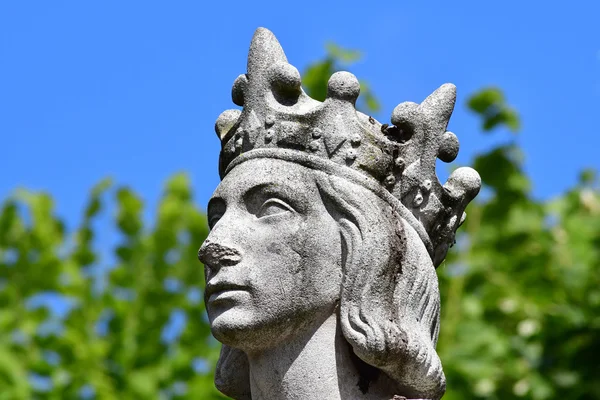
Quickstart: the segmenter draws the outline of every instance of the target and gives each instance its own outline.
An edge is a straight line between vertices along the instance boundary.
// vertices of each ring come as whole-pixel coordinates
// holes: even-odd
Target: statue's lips
[[[205,298],[207,299],[207,303],[212,303],[220,300],[231,299],[236,297],[239,292],[248,292],[248,288],[244,286],[236,284],[225,282],[216,282],[218,283],[210,284],[212,283],[207,284],[205,291]]]

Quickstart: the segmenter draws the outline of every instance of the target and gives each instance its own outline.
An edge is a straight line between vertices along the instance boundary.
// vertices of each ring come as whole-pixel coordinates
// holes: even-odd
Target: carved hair
[[[333,203],[334,207],[330,211],[341,227],[348,254],[346,258],[340,308],[340,320],[343,333],[357,355],[366,363],[380,369],[397,382],[401,395],[417,398],[439,399],[445,391],[445,380],[439,358],[435,350],[439,329],[439,294],[435,269],[426,249],[419,237],[409,224],[400,217],[392,205],[337,176],[328,176],[328,180],[318,181],[325,204]]]
[[[435,350],[439,329],[439,293],[435,269],[427,250],[416,231],[401,215],[399,202],[394,204],[362,186],[340,177],[315,170],[315,178],[324,204],[331,216],[338,222],[343,240],[343,278],[339,311],[339,319],[344,337],[361,361],[387,374],[397,385],[398,394],[414,398],[439,399],[445,392],[445,379],[439,358]],[[223,345],[216,373],[215,384],[221,392],[238,400],[251,400],[248,359],[243,351]],[[369,377],[364,377],[363,384],[369,385]]]

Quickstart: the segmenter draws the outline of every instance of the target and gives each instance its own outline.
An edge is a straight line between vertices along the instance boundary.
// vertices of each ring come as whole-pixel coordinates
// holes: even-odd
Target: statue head
[[[465,215],[463,210],[480,188],[480,177],[469,167],[456,169],[442,187],[435,174],[436,157],[448,162],[457,157],[458,141],[446,128],[455,102],[455,87],[445,84],[421,104],[402,103],[392,112],[392,125],[384,125],[354,109],[360,86],[354,75],[344,72],[335,73],[328,82],[328,98],[321,104],[303,93],[299,72],[288,63],[279,44],[271,32],[260,27],[251,42],[247,73],[235,79],[232,95],[234,102],[244,109],[224,111],[215,124],[221,142],[220,171],[222,181],[209,203],[208,215],[211,232],[199,251],[206,275],[205,299],[213,334],[223,345],[216,376],[217,388],[235,399],[250,399],[248,355],[264,351],[314,328],[332,315],[336,315],[342,333],[357,361],[366,367],[365,385],[377,374],[387,374],[401,395],[424,398],[440,398],[445,389],[445,378],[435,349],[439,328],[439,293],[435,268],[442,262]]]

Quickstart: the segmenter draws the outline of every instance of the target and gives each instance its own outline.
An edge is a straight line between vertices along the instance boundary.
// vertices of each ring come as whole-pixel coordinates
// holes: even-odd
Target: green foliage
[[[70,232],[55,214],[49,194],[18,191],[0,205],[0,399],[220,399],[213,385],[213,370],[218,354],[218,344],[211,338],[202,300],[204,277],[195,253],[207,234],[206,217],[195,207],[186,175],[176,175],[168,181],[151,224],[143,222],[144,201],[128,187],[116,187],[107,179],[93,188],[79,226]],[[582,171],[579,185],[551,201],[539,201],[530,196],[531,183],[521,167],[523,157],[516,141],[478,155],[471,164],[480,172],[484,185],[483,194],[467,209],[468,217],[446,262],[438,270],[442,300],[442,327],[438,348],[448,379],[447,399],[600,399],[600,364],[597,360],[600,348],[600,202],[598,178],[593,170]],[[467,106],[482,117],[484,131],[503,125],[516,133],[520,121],[499,89],[485,89],[471,96]],[[304,75],[304,86],[314,98],[325,99],[328,76],[342,66],[356,61],[361,54],[330,45],[325,60],[311,65]],[[96,234],[111,215],[119,237],[114,249]],[[362,109],[375,111],[380,105],[365,85]],[[173,321],[184,320],[182,330],[175,330]]]
[[[204,282],[203,269],[196,257],[197,249],[207,235],[205,216],[194,206],[188,181],[185,175],[176,175],[168,181],[156,213],[153,226],[145,226],[142,219],[143,201],[130,188],[122,187],[112,190],[110,181],[103,181],[93,189],[80,226],[69,236],[54,214],[51,197],[46,194],[20,191],[4,202],[0,215],[0,300],[3,310],[0,315],[0,332],[3,336],[0,348],[0,399],[29,399],[33,398],[66,399],[86,398],[85,393],[94,393],[96,399],[221,398],[213,387],[211,369],[202,365],[213,366],[218,355],[218,346],[210,337],[209,326],[205,319],[201,291]],[[115,221],[120,238],[113,254],[100,254],[95,233],[106,206],[108,195],[114,199]],[[178,335],[173,335],[174,329],[165,329],[175,315],[186,320],[186,328]]]
[[[482,128],[484,132],[490,131],[499,126],[504,125],[513,132],[517,132],[520,127],[520,120],[517,112],[507,105],[503,94],[500,89],[491,87],[481,90],[470,97],[468,101],[468,107],[473,111],[482,117]]]
[[[468,217],[457,238],[457,244],[446,261],[438,270],[442,295],[442,326],[438,348],[448,379],[447,399],[483,398],[496,399],[600,399],[600,365],[595,357],[600,350],[600,277],[597,270],[600,265],[600,199],[597,180],[593,171],[584,171],[580,185],[551,201],[537,201],[529,193],[530,183],[521,166],[522,155],[517,145],[513,143],[495,148],[474,158],[474,166],[481,175],[484,186],[482,198],[467,208]],[[489,89],[472,96],[468,104],[474,109],[474,103],[490,95]],[[512,129],[519,121],[503,121]],[[496,90],[497,99],[504,97]]]

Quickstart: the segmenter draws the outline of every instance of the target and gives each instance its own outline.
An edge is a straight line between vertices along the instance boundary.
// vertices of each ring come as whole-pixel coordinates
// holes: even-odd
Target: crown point
[[[241,74],[235,79],[232,89],[232,100],[236,105],[240,106],[244,106],[244,101],[246,89],[248,84],[248,80],[245,74]]]
[[[286,62],[287,60],[282,48],[274,34],[270,30],[261,27],[256,30],[253,36],[248,57],[248,73],[253,76],[258,76],[276,62]]]
[[[459,150],[459,143],[458,139],[454,133],[447,131],[442,136],[441,140],[439,144],[438,153],[438,158],[443,161],[448,163],[453,161],[457,157]]]
[[[360,84],[355,76],[349,72],[341,71],[333,74],[328,81],[328,90],[327,97],[347,101],[354,103],[360,94]]]
[[[430,95],[429,95],[425,101],[430,100],[435,100],[454,103],[456,98],[456,86],[451,83],[445,83],[438,88]]]
[[[220,139],[222,140],[235,124],[241,114],[241,111],[236,109],[229,109],[231,110],[226,110],[219,115],[215,124],[215,130]]]
[[[286,62],[280,62],[270,66],[268,73],[268,78],[272,88],[282,94],[290,93],[297,94],[300,92],[301,86],[301,77],[299,71],[292,65]]]
[[[456,86],[450,83],[446,83],[441,86],[425,99],[421,105],[424,110],[427,110],[426,113],[431,115],[434,121],[445,129],[446,126],[454,109],[456,98]]]

